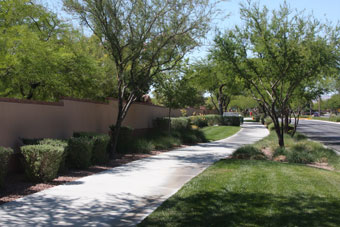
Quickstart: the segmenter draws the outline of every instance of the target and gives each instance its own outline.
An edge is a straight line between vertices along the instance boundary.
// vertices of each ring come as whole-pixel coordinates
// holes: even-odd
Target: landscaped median
[[[165,202],[138,226],[340,226],[340,157],[333,151],[324,147],[319,143],[307,140],[303,135],[297,134],[293,137],[285,134],[285,149],[278,147],[277,135],[272,130],[271,134],[253,145],[242,147],[235,151],[231,157],[219,161],[189,182],[179,191]]]
[[[311,115],[303,115],[305,116],[300,116],[300,119],[315,120],[329,121],[332,122],[340,122],[340,116],[335,115],[328,117],[315,117]]]

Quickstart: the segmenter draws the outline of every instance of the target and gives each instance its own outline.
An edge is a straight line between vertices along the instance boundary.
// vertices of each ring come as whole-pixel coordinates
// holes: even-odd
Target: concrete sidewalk
[[[229,155],[237,148],[245,144],[251,144],[269,134],[267,129],[256,123],[245,123],[237,134],[224,140],[187,147],[136,161],[62,185],[39,192],[0,206],[0,226],[49,226],[53,225],[98,226],[134,226],[141,221],[164,201],[180,189],[184,184],[197,175],[214,162]]]

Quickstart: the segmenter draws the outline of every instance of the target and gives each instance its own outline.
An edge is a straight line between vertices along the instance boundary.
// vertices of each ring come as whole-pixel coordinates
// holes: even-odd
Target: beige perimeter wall
[[[107,133],[110,125],[114,124],[117,114],[117,100],[109,98],[108,103],[102,103],[76,99],[66,98],[57,103],[32,101],[4,98],[0,98],[0,146],[11,147],[17,149],[20,144],[19,138],[58,138],[63,139],[71,137],[73,131],[87,131],[92,132]],[[152,120],[158,117],[164,117],[168,115],[168,109],[163,107],[141,103],[134,103],[131,107],[122,125],[133,127],[135,129],[144,129],[152,127]],[[194,112],[199,113],[204,113],[204,111],[190,108],[186,110],[189,116]],[[172,116],[181,116],[180,110],[172,110]]]

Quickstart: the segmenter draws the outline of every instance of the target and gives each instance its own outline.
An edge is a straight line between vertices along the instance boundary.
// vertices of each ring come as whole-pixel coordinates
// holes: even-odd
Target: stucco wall
[[[4,98],[0,98],[0,146],[17,148],[19,144],[19,138],[69,138],[74,131],[86,131],[107,133],[109,125],[114,124],[117,116],[117,100],[109,98],[108,103],[102,103],[76,99],[66,98],[56,103],[42,102],[12,99]],[[134,103],[130,108],[123,125],[138,129],[152,128],[152,120],[158,117],[164,117],[168,115],[168,109],[163,107],[141,103]],[[187,110],[189,116],[194,112],[198,113],[203,111],[191,108]],[[172,116],[181,116],[180,110],[172,110]]]

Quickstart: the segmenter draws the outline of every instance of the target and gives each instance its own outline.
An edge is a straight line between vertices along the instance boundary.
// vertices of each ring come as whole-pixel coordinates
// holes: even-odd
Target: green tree
[[[117,80],[118,88],[118,111],[115,131],[113,137],[114,144],[111,152],[114,153],[121,125],[133,101],[139,96],[148,92],[150,86],[154,81],[156,75],[171,69],[182,59],[187,52],[191,50],[199,44],[199,40],[204,37],[209,27],[209,22],[212,10],[211,5],[207,0],[178,0],[168,1],[156,0],[152,1],[138,0],[105,0],[101,1],[89,0],[77,1],[79,0],[64,0],[64,4],[69,11],[75,13],[99,38],[113,60],[115,67],[115,76]]]
[[[241,111],[246,111],[244,110],[256,108],[258,107],[258,105],[257,101],[252,98],[252,97],[241,95],[237,96],[236,95],[230,103],[230,107],[235,108],[236,108]]]
[[[161,77],[155,85],[155,89],[154,92],[155,98],[159,104],[163,105],[169,109],[168,115],[169,121],[169,131],[170,129],[170,123],[171,111],[174,109],[189,107],[196,107],[201,105],[205,102],[203,96],[198,90],[191,86],[185,78],[180,78],[177,73],[170,75],[166,75]]]
[[[228,110],[228,106],[231,100],[233,95],[241,94],[243,90],[242,83],[239,79],[234,76],[234,74],[230,68],[230,65],[224,63],[220,64],[216,61],[210,60],[208,59],[203,61],[195,63],[188,71],[185,76],[193,85],[203,92],[209,93],[210,97],[209,101],[213,104],[215,108],[219,113],[221,115]]]
[[[332,113],[338,114],[336,113],[338,113],[338,109],[340,109],[340,94],[335,94],[331,96],[332,97],[328,99],[326,103],[326,107],[332,111]]]
[[[101,72],[102,65],[100,61],[90,54],[86,47],[88,43],[88,39],[68,25],[58,19],[56,15],[52,13],[42,6],[31,1],[25,0],[10,0],[6,1],[0,1],[0,31],[1,35],[0,40],[0,96],[41,100],[57,100],[62,96],[72,96],[82,98],[96,98],[101,97],[98,91],[101,83],[104,79]]]
[[[284,147],[284,126],[279,119],[283,119],[289,112],[289,106],[293,95],[297,88],[302,85],[307,81],[314,81],[321,75],[325,77],[333,74],[337,68],[338,52],[338,31],[318,21],[311,16],[305,16],[299,12],[294,13],[285,2],[278,11],[274,10],[271,15],[265,6],[262,10],[257,3],[253,4],[249,0],[247,5],[241,5],[241,18],[244,22],[244,26],[229,31],[224,35],[218,35],[215,40],[215,50],[214,55],[218,60],[232,64],[234,73],[244,79],[246,84],[253,96],[263,107],[273,121],[280,146]]]

